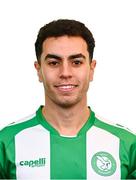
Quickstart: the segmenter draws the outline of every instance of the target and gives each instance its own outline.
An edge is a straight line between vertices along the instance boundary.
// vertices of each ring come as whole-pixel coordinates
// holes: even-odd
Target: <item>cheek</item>
[[[56,76],[52,71],[48,71],[48,69],[45,70],[47,71],[43,70],[42,72],[42,76],[43,82],[46,86],[46,84],[50,84],[54,82],[56,80]]]
[[[90,81],[91,75],[90,71],[84,70],[85,71],[81,71],[79,75],[79,80],[80,78],[81,82],[86,83],[89,81]]]

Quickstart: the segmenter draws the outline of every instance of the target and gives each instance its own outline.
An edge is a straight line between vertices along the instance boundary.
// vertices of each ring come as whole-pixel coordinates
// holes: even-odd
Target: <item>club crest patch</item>
[[[102,152],[97,152],[97,153],[93,155],[91,162],[92,167],[94,171],[98,174],[102,176],[110,176],[115,173],[116,169],[116,162],[112,155],[106,152],[100,151]]]

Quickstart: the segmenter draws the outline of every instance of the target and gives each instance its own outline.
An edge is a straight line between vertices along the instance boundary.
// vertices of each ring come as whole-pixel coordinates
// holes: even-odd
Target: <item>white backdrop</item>
[[[94,81],[91,85],[88,95],[88,103],[97,114],[116,123],[119,123],[131,129],[136,132],[136,113],[135,109],[136,105],[136,29],[136,0],[68,0],[35,0],[31,1],[27,0],[1,0],[0,3],[0,128],[1,128],[10,123],[35,112],[39,105],[44,104],[44,94],[42,85],[38,81],[36,73],[33,64],[35,60],[34,44],[39,28],[49,21],[60,18],[66,18],[75,19],[83,22],[90,28],[94,35],[96,42],[95,54],[94,57],[97,61],[97,66],[95,74]]]

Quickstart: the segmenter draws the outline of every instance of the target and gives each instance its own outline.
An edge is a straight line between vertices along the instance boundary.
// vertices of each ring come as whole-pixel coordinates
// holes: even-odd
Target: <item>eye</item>
[[[73,65],[78,66],[82,64],[82,61],[80,60],[74,60],[72,63]]]
[[[59,63],[58,61],[52,61],[48,62],[48,65],[52,66],[56,66],[60,64]]]

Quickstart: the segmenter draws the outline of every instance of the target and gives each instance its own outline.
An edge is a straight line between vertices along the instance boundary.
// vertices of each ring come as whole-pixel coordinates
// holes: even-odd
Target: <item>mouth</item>
[[[78,85],[70,84],[62,84],[58,85],[55,85],[56,88],[60,91],[65,92],[69,92],[73,90],[78,87]]]

